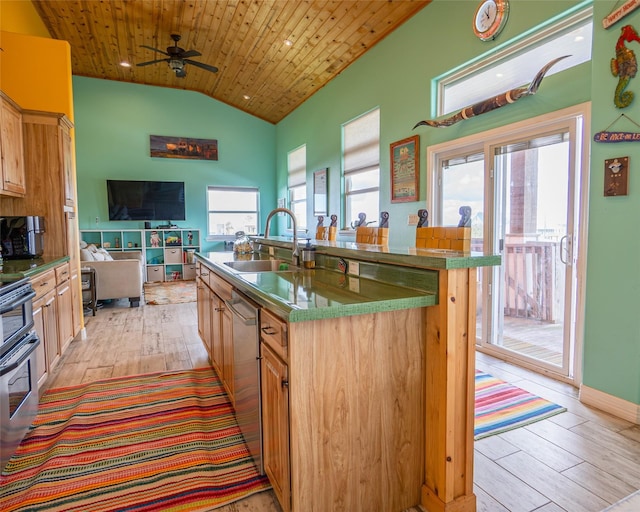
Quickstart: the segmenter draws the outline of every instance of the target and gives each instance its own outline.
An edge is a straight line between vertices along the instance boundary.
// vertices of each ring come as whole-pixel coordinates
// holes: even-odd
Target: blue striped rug
[[[475,419],[474,436],[476,440],[527,425],[566,411],[566,408],[542,398],[497,378],[487,373],[477,370],[475,378]]]

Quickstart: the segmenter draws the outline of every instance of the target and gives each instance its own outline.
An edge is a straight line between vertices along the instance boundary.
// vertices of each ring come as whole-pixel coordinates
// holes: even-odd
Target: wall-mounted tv
[[[144,221],[159,220],[163,221],[186,220],[185,209],[185,203],[184,182],[151,181],[107,180],[109,220],[133,220]]]

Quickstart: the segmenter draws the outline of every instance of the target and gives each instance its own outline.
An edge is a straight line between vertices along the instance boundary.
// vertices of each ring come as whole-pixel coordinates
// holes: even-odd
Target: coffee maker
[[[18,216],[14,217],[0,217],[0,241],[3,259],[30,259],[42,256],[44,248],[44,244],[45,222],[44,217],[36,216]]]

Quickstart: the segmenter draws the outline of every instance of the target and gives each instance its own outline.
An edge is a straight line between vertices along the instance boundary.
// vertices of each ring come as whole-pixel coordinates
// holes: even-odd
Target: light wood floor
[[[640,488],[640,427],[585,406],[578,401],[576,388],[479,353],[476,367],[568,408],[567,412],[516,430],[477,441],[475,447],[475,463],[474,480],[479,512],[598,512]],[[98,311],[96,317],[86,316],[86,340],[74,340],[47,383],[46,387],[59,387],[110,377],[158,371],[185,369],[208,365],[207,355],[198,336],[195,303],[129,308],[127,302],[119,301]],[[281,512],[272,492],[264,492],[218,510],[222,512]]]

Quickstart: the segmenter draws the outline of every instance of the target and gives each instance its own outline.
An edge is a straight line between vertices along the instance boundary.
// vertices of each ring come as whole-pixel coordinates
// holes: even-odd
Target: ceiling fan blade
[[[137,66],[146,66],[152,64],[163,62],[169,62],[170,59],[166,58],[168,59],[162,59],[144,62],[142,63],[138,63]]]
[[[218,71],[218,68],[214,66],[187,59],[184,59],[184,62],[206,70],[209,71],[214,72],[214,73]]]
[[[181,58],[197,57],[202,55],[201,53],[196,50],[190,50],[186,51],[181,54]]]
[[[145,45],[142,45],[139,47],[149,49],[162,54],[165,55],[169,55],[169,54],[162,50],[160,50],[156,48]]]

